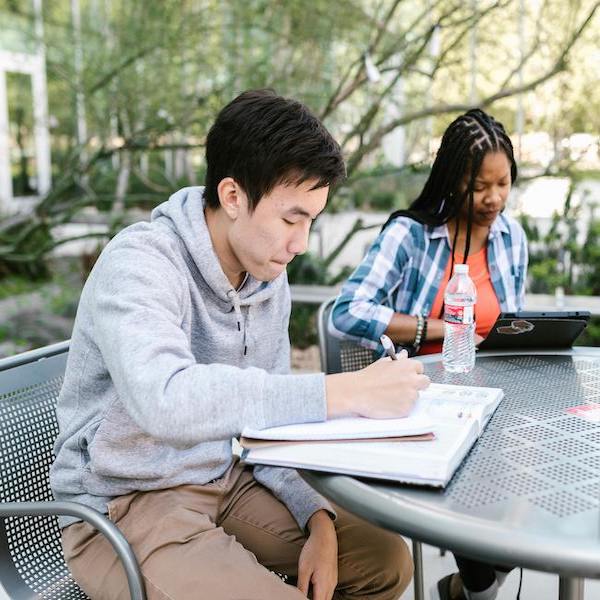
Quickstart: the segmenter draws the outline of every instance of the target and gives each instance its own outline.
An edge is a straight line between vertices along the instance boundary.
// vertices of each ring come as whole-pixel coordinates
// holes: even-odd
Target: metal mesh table
[[[505,391],[505,397],[480,438],[445,490],[437,490],[305,471],[303,475],[315,488],[344,507],[385,527],[417,539],[446,548],[476,559],[558,573],[560,577],[559,598],[582,598],[584,577],[600,577],[600,421],[594,420],[596,402],[600,419],[600,349],[586,348],[560,353],[517,354],[513,353],[483,353],[478,356],[475,369],[467,375],[452,375],[444,373],[439,355],[424,358],[426,372],[434,382],[499,387]]]

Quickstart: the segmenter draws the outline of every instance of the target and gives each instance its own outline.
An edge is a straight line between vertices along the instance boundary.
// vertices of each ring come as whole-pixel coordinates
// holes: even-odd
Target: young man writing
[[[264,427],[352,414],[381,418],[405,415],[427,381],[418,362],[382,360],[357,373],[289,375],[289,340],[287,331],[291,305],[285,266],[306,248],[310,224],[325,207],[329,186],[343,178],[344,167],[339,148],[321,123],[301,104],[266,91],[243,93],[222,110],[208,135],[206,188],[183,188],[153,212],[151,222],[132,225],[115,237],[103,251],[82,292],[58,412],[60,430],[50,479],[57,499],[78,501],[107,513],[128,539],[139,561],[149,599],[267,599],[301,599],[311,588],[313,599],[346,598],[397,599],[411,579],[411,561],[403,540],[335,509],[289,469],[244,466],[232,457],[231,440],[246,425]],[[62,538],[66,558],[77,581],[92,598],[127,598],[125,576],[108,543],[86,523],[64,520]],[[269,570],[297,576],[299,589],[286,585]]]

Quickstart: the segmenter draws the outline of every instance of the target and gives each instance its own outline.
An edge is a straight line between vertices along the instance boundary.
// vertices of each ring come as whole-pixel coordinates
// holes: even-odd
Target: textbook
[[[419,434],[417,428],[394,429],[393,425],[385,427],[386,419],[333,419],[324,423],[303,424],[258,430],[244,429],[240,442],[244,450],[241,458],[247,463],[306,469],[391,480],[407,483],[445,487],[460,464],[485,427],[504,395],[502,389],[444,384],[431,384],[427,390],[421,392],[411,414],[404,419],[394,419],[389,422],[425,423],[428,429]],[[319,435],[318,430],[332,431],[323,426],[337,421],[355,421],[344,425],[339,422],[332,427],[337,437]],[[386,431],[389,436],[377,436],[376,431]]]

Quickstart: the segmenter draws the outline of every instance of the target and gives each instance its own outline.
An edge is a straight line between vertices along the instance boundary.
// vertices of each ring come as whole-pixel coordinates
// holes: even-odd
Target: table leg
[[[424,591],[423,571],[422,552],[422,547],[421,542],[414,540],[412,542],[414,570],[414,600],[425,600]]]
[[[583,600],[584,596],[584,588],[585,580],[582,578],[559,577],[559,600]]]

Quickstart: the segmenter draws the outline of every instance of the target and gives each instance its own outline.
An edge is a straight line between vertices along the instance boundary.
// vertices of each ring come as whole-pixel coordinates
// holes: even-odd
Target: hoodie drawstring
[[[236,314],[238,331],[242,331],[242,320],[243,322],[243,355],[245,356],[247,353],[247,345],[246,340],[247,322],[243,318],[240,305],[239,296],[237,292],[233,289],[231,289],[226,292],[228,297],[232,303],[235,314]]]
[[[248,306],[246,318],[244,324],[244,355],[246,355],[249,342],[249,334],[246,333],[249,331],[250,325],[250,320],[252,310],[252,306]]]

